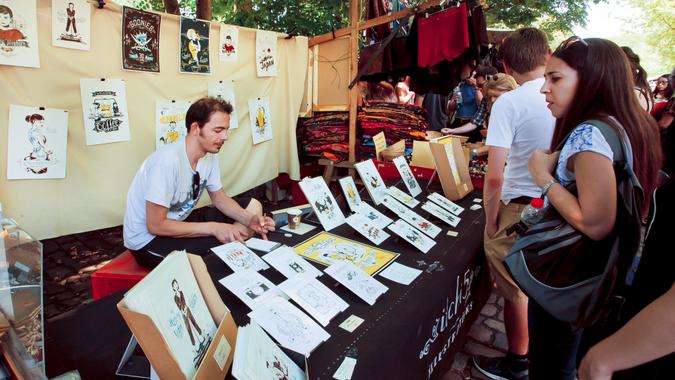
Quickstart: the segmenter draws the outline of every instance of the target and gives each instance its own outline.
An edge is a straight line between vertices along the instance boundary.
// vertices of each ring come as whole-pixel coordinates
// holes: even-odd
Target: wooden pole
[[[212,0],[197,0],[196,5],[196,16],[198,19],[207,20],[211,20],[212,18]]]
[[[351,55],[350,74],[350,78],[354,78],[358,72],[358,62],[359,46],[358,48],[359,32],[358,28],[359,20],[359,0],[350,0],[350,51]],[[349,161],[355,162],[356,127],[357,111],[357,97],[359,89],[359,86],[355,86],[350,89],[349,116]]]
[[[163,0],[164,5],[166,13],[178,15],[180,14],[179,10],[179,6],[177,0]]]

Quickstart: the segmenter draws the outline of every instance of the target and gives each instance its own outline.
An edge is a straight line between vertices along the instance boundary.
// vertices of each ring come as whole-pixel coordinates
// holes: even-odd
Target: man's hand
[[[485,229],[487,237],[491,239],[492,239],[497,232],[498,228],[498,221],[492,222],[486,221]]]
[[[214,223],[214,227],[212,233],[212,235],[218,239],[222,243],[227,243],[235,241],[244,242],[244,235],[236,227],[231,224],[223,223]]]
[[[259,215],[255,215],[251,217],[251,218],[247,227],[260,235],[265,240],[267,240],[267,232],[275,230],[275,223],[272,218]]]

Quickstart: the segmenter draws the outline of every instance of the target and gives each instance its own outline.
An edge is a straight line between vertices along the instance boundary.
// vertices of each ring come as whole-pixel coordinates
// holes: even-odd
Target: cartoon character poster
[[[187,129],[185,123],[185,119],[187,111],[191,104],[191,101],[163,100],[158,100],[156,104],[156,149],[175,142],[187,134]]]
[[[262,97],[264,98],[248,99],[249,109],[249,115],[251,127],[251,132],[254,145],[273,139],[272,121],[270,114],[270,102],[269,97]]]
[[[126,70],[131,70],[151,72],[160,72],[159,49],[160,43],[159,39],[160,35],[161,15],[124,6],[123,9],[122,32],[122,54],[123,68]]]
[[[256,33],[256,55],[257,77],[273,77],[277,76],[277,32],[258,30]]]
[[[230,115],[230,129],[238,129],[238,116],[235,97],[234,85],[232,80],[220,80],[218,81],[210,81],[208,84],[208,97],[217,97],[221,98],[225,100],[232,105],[233,109],[232,113]]]
[[[124,79],[102,79],[80,79],[80,85],[84,125],[87,145],[92,145],[124,141],[128,141],[130,137],[130,132],[125,85]]]
[[[179,69],[180,73],[187,73],[210,74],[209,36],[210,28],[210,22],[181,17],[180,24]]]
[[[36,0],[0,0],[0,64],[9,65],[40,68],[39,56],[37,28]]]
[[[9,120],[8,142],[7,179],[44,179],[65,178],[66,171],[67,145],[68,111],[60,109],[46,109],[39,107],[30,107],[15,105],[10,105]]]
[[[52,0],[52,43],[54,46],[81,50],[90,50],[91,5],[85,0]]]
[[[233,26],[221,25],[220,28],[220,39],[219,58],[221,62],[234,62],[238,61],[239,42],[238,35],[238,28]]]

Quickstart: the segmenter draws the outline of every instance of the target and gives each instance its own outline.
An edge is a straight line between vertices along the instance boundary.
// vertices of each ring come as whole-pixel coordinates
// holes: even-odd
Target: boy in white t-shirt
[[[221,182],[217,154],[227,139],[232,106],[224,100],[216,98],[202,98],[191,105],[186,114],[186,126],[188,130],[186,137],[156,151],[145,160],[132,182],[127,197],[127,206],[123,225],[124,244],[132,253],[140,265],[152,269],[169,253],[175,250],[186,250],[190,253],[204,255],[213,247],[231,241],[242,241],[256,232],[266,238],[266,233],[274,230],[275,224],[271,218],[262,216],[262,204],[253,198],[247,205],[240,204],[225,194]],[[208,192],[214,207],[201,209],[191,215],[205,188]]]
[[[519,221],[521,212],[533,197],[539,197],[541,192],[530,177],[527,165],[529,156],[535,149],[549,149],[556,120],[548,109],[544,96],[539,91],[544,82],[545,65],[551,53],[546,36],[543,32],[534,28],[520,28],[504,39],[499,52],[507,74],[513,76],[520,86],[516,89],[501,95],[493,105],[488,125],[486,144],[489,148],[488,165],[484,187],[484,200],[486,219],[484,247],[496,293],[504,298],[504,319],[508,345],[507,357],[491,358],[477,356],[473,358],[475,366],[485,375],[494,379],[525,379],[528,375],[528,359],[527,298],[510,276],[503,265],[503,258],[514,243],[516,236],[507,234],[508,227]]]

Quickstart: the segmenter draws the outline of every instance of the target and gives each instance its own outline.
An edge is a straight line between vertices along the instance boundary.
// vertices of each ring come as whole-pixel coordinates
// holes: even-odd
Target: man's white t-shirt
[[[155,236],[149,233],[147,229],[146,201],[168,208],[167,219],[184,221],[198,202],[205,188],[210,192],[219,191],[222,187],[217,155],[208,153],[197,162],[196,170],[200,175],[200,180],[198,196],[194,200],[192,186],[194,173],[190,165],[185,146],[186,140],[182,138],[174,143],[160,148],[146,159],[135,176],[128,191],[123,230],[124,244],[127,249],[137,250],[148,244]]]
[[[555,125],[555,119],[547,107],[544,94],[539,92],[544,82],[544,78],[538,78],[524,83],[513,91],[507,92],[500,96],[493,105],[489,121],[486,145],[509,149],[504,175],[504,180],[502,188],[501,199],[507,202],[512,199],[523,196],[532,197],[539,197],[542,191],[533,181],[527,167],[529,156],[537,149],[549,149]]]

